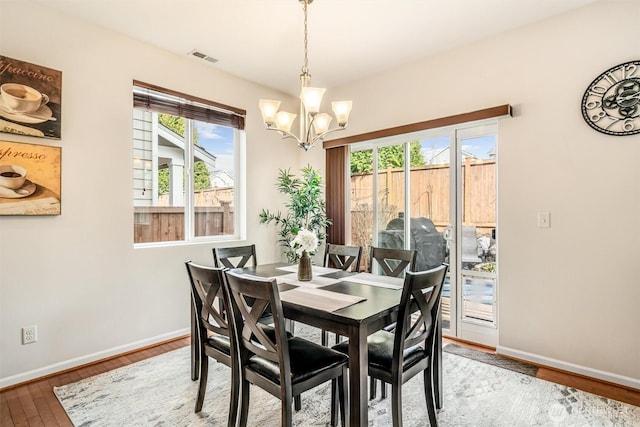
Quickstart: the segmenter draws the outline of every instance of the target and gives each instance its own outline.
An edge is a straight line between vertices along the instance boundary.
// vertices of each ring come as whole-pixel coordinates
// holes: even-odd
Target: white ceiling
[[[412,63],[440,52],[583,6],[596,0],[315,0],[309,7],[309,66],[313,86],[334,87],[405,64]],[[208,65],[261,84],[293,94],[298,93],[298,78],[303,60],[303,9],[298,0],[27,0],[43,5],[185,56],[194,49],[218,59],[218,63]]]

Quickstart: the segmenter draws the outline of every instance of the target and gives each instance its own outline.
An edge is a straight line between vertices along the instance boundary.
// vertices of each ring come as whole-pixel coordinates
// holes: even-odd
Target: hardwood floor
[[[26,427],[37,426],[54,427],[59,426],[74,427],[53,392],[54,387],[78,381],[82,379],[124,366],[189,345],[190,337],[182,338],[132,352],[120,356],[51,376],[21,385],[3,390],[0,394],[0,427]]]
[[[60,426],[69,427],[73,426],[53,392],[53,387],[70,383],[170,351],[189,345],[190,337],[185,337],[129,353],[93,364],[81,367],[27,383],[2,390],[0,394],[0,427],[25,427],[38,426],[53,427]],[[543,379],[572,387],[637,406],[640,406],[640,390],[633,390],[562,372],[542,367],[538,370],[538,377]],[[493,352],[493,350],[458,341],[444,339],[445,342],[452,342],[482,351]]]

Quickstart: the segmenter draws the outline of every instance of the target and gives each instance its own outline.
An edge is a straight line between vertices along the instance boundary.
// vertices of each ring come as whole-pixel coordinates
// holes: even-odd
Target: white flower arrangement
[[[315,233],[305,228],[301,228],[298,232],[295,238],[291,241],[290,245],[298,255],[301,255],[303,251],[307,251],[310,255],[316,250],[318,246],[319,240]]]

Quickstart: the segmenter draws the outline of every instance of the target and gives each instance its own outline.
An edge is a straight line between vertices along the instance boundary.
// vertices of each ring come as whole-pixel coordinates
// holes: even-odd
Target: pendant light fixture
[[[304,20],[304,60],[300,77],[301,90],[300,95],[300,131],[298,137],[291,132],[292,125],[297,115],[283,111],[279,111],[281,101],[275,100],[260,99],[259,106],[267,130],[276,130],[286,139],[293,138],[301,149],[307,150],[314,146],[316,142],[323,140],[326,135],[332,132],[346,129],[352,105],[351,101],[332,102],[332,107],[338,126],[330,130],[330,124],[333,118],[329,114],[319,112],[322,98],[326,89],[309,86],[311,77],[308,67],[308,50],[307,9],[313,0],[298,0],[303,4]]]

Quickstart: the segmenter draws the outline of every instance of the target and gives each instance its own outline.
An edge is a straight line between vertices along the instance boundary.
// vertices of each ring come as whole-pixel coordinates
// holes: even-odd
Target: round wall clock
[[[606,134],[618,136],[640,134],[640,59],[620,64],[611,68],[600,75],[589,85],[584,94],[582,101],[582,114],[584,119],[593,129]]]

